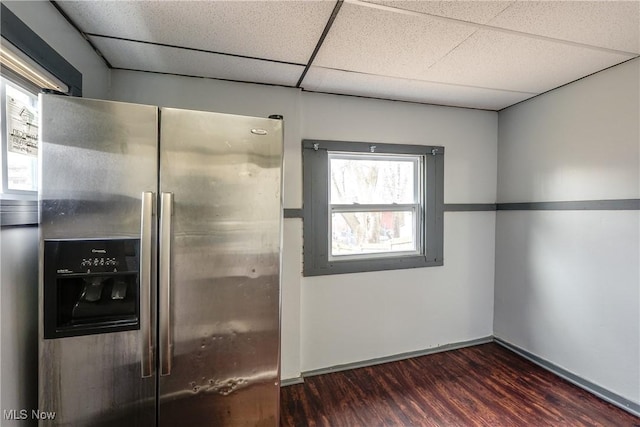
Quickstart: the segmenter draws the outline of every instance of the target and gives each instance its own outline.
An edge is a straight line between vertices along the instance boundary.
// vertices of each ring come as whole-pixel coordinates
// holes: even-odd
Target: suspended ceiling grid
[[[112,68],[145,71],[295,87],[311,91],[493,110],[498,110],[596,72],[640,56],[640,1],[397,1],[363,0],[291,1],[265,0],[261,1],[62,1],[53,3],[96,47]]]

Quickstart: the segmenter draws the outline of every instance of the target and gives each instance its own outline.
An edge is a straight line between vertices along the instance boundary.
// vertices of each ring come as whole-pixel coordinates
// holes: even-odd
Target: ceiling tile
[[[540,93],[630,59],[630,55],[607,52],[498,31],[486,30],[479,30],[422,76],[425,80],[498,89]]]
[[[225,79],[233,80],[294,86],[305,68],[301,66],[271,62],[169,47],[97,37],[90,37],[92,41],[115,68],[121,68]]]
[[[401,14],[373,8],[360,6],[356,4],[344,3],[315,60],[314,65],[330,68],[381,75],[409,78],[419,78],[427,69],[473,33],[477,29],[472,26],[445,21],[425,15],[419,16]]]
[[[515,1],[410,1],[369,0],[363,0],[368,3],[383,5],[396,8],[461,20],[466,21],[484,24],[493,18]]]
[[[328,69],[314,66],[310,68],[304,80],[302,85],[305,90],[332,93],[354,95],[424,103],[475,108],[493,110],[497,110],[534,96],[534,93],[511,92],[460,86],[413,80],[409,80]]]
[[[308,61],[335,5],[335,1],[313,1],[71,1],[61,1],[57,3],[84,32],[180,46],[304,64]]]
[[[640,53],[640,1],[519,1],[509,7],[487,24],[494,26],[607,48],[631,52]]]

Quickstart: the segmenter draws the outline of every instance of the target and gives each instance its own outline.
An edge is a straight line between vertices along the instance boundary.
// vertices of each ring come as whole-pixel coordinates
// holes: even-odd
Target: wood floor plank
[[[473,426],[611,426],[640,427],[640,419],[598,398],[494,343],[477,346],[368,367],[306,378],[304,383],[283,387],[281,391],[281,427],[320,426],[324,427]]]

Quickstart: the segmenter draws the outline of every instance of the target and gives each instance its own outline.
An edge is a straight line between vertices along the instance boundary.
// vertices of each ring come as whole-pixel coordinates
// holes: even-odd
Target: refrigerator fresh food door
[[[282,121],[163,108],[161,112],[160,173],[161,210],[160,214],[159,319],[159,425],[236,426],[277,426],[279,414],[279,284],[281,223]]]
[[[42,425],[87,426],[155,426],[156,377],[153,372],[151,343],[154,329],[151,286],[154,282],[155,254],[152,249],[156,231],[153,207],[157,186],[158,111],[155,107],[41,94],[40,148],[40,303],[39,410],[56,412],[54,421],[42,421]],[[67,333],[84,335],[80,307],[92,313],[120,307],[130,298],[135,297],[129,304],[136,311],[136,299],[143,303],[137,316],[143,317],[133,330],[85,335],[51,339],[43,339],[43,304],[60,302],[63,294],[73,302],[66,307],[58,307],[72,314],[67,326]],[[46,247],[69,248],[85,248],[78,254],[57,254],[64,267],[57,271],[59,279],[45,281],[43,277],[44,242],[68,240],[88,240],[87,244],[65,244],[53,242]],[[138,270],[139,277],[128,275],[129,288],[122,287],[118,279],[124,258],[119,260],[105,248],[120,247],[116,239],[127,247],[128,269]],[[69,296],[70,287],[77,286],[100,291]],[[97,331],[110,317],[102,312]],[[140,291],[137,281],[143,283],[147,293]],[[50,299],[43,302],[44,286]],[[103,280],[110,291],[101,290]],[[51,286],[58,286],[57,290],[51,293]],[[74,332],[76,319],[80,327]],[[74,297],[79,302],[73,307]]]

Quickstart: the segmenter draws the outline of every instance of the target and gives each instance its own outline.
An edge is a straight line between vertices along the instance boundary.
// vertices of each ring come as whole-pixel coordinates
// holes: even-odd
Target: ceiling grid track
[[[479,89],[514,93],[518,94],[537,95],[539,92],[533,92],[499,88],[464,84],[442,82],[440,81],[409,78],[393,76],[388,76],[357,71],[353,71],[349,70],[316,66],[316,68],[321,69],[321,68],[349,73],[357,74],[365,76],[384,77],[400,80],[413,81],[456,87]]]
[[[366,99],[381,101],[385,101],[418,105],[462,109],[480,111],[488,111],[495,112],[499,110],[486,108],[474,107],[459,105],[441,104],[432,102],[407,100],[363,95],[340,93],[327,91],[311,90],[301,88],[302,92],[326,95],[338,96],[351,98]]]
[[[85,33],[88,36],[123,41],[164,47],[211,54],[220,55],[238,58],[262,61],[287,65],[304,66],[305,64],[271,59],[237,54],[209,50],[184,46],[175,45],[163,43],[140,40],[114,36],[92,33]]]
[[[50,2],[53,6],[70,25],[80,34],[83,39],[85,39],[90,46],[93,50],[101,59],[110,70],[114,68],[111,64],[97,47],[95,46],[86,33],[82,31],[78,25],[69,17],[55,0],[50,0]]]
[[[337,0],[336,4],[318,41],[310,58],[297,83],[295,88],[300,88],[303,81],[307,73],[314,61],[316,56],[320,49],[337,16],[338,13],[344,2],[344,0]]]
[[[277,87],[290,88],[294,88],[294,86],[276,83],[256,82],[244,80],[240,80],[216,77],[210,77],[198,75],[186,74],[179,73],[167,72],[148,70],[144,70],[132,68],[120,67],[113,67],[112,70],[128,71],[162,75],[193,78],[212,80],[229,82],[236,83],[250,84],[264,86]]]
[[[549,93],[553,92],[571,84],[606,71],[613,68],[626,63],[640,58],[640,54],[634,57],[620,63],[614,64],[606,68],[594,72],[563,84],[559,86],[555,87],[543,92],[539,93],[532,97],[515,103],[500,109],[494,110],[495,111],[500,112],[514,106]]]
[[[530,2],[515,1],[476,3],[460,6],[454,2],[395,2],[388,0],[326,0],[322,2],[264,2],[257,8],[215,1],[185,7],[175,2],[163,2],[163,7],[147,6],[129,0],[119,4],[49,0],[58,12],[87,42],[109,69],[188,77],[298,89],[305,92],[490,111],[498,111],[640,57],[636,40],[639,26],[637,2],[614,1],[615,9],[591,4],[579,7],[537,0]],[[596,22],[605,23],[599,31],[593,30]]]

